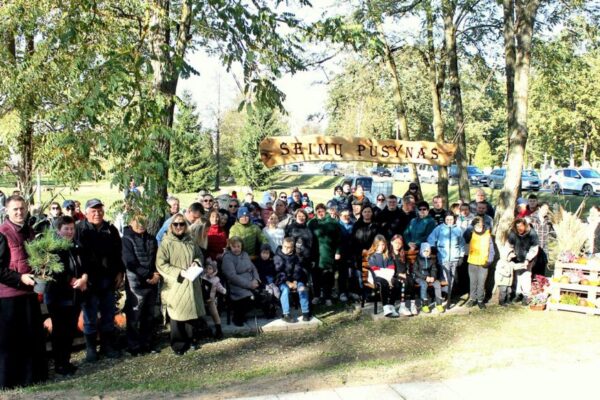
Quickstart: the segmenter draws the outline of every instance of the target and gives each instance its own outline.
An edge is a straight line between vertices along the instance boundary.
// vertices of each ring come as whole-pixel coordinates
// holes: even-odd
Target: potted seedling
[[[60,237],[55,234],[53,230],[47,229],[34,240],[25,244],[25,248],[28,255],[28,263],[31,267],[35,282],[34,291],[41,294],[45,292],[47,283],[53,280],[53,275],[63,272],[64,266],[61,262],[59,257],[56,253],[60,251],[67,250],[71,247],[72,243],[68,240]]]

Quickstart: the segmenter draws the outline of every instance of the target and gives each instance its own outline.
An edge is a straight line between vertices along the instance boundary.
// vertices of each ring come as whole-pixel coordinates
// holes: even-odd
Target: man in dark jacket
[[[486,192],[482,189],[478,189],[475,195],[475,199],[470,202],[469,205],[471,209],[472,214],[477,214],[477,207],[478,203],[484,203],[487,205],[486,214],[493,220],[495,215],[495,211],[493,206],[486,199]]]
[[[116,304],[115,291],[123,285],[125,268],[123,264],[121,239],[117,229],[111,224],[104,220],[104,204],[98,199],[91,199],[86,202],[85,213],[86,219],[77,224],[76,238],[82,245],[89,261],[88,273],[89,277],[89,291],[87,299],[83,304],[84,324],[84,332],[86,340],[86,361],[91,362],[97,361],[96,341],[98,331],[97,320],[99,311],[101,316],[100,334],[102,354],[110,358],[116,358],[120,356],[119,352],[113,346],[115,328],[114,323]]]
[[[517,264],[521,264],[522,268],[515,270],[514,273],[515,278],[513,284],[513,288],[516,294],[515,301],[522,300],[523,305],[528,305],[531,292],[531,287],[532,269],[535,264],[539,250],[539,240],[535,231],[524,218],[518,218],[514,221],[508,236],[508,245],[510,250],[508,256],[511,261]]]
[[[47,362],[45,356],[45,342],[39,302],[32,289],[35,283],[31,268],[28,264],[24,243],[33,239],[33,231],[26,223],[26,204],[22,196],[12,195],[6,201],[6,210],[7,218],[0,227],[0,390],[12,388],[18,386],[25,386],[45,380],[47,376]]]
[[[123,249],[123,261],[127,270],[126,299],[125,308],[127,324],[128,352],[135,355],[152,351],[154,329],[153,318],[153,309],[156,303],[158,284],[160,280],[160,275],[156,269],[155,263],[157,251],[157,242],[155,237],[146,231],[145,218],[139,214],[132,218],[129,225],[124,229],[122,241]]]
[[[414,203],[408,198],[403,200],[402,208],[398,208],[398,200],[396,196],[392,194],[387,197],[387,207],[377,215],[376,220],[380,225],[381,231],[388,241],[396,234],[402,235],[409,224],[411,219],[415,218],[416,214],[413,209]]]
[[[299,209],[302,208],[302,193],[298,190],[291,192],[291,201],[288,207],[292,212],[294,212]]]
[[[429,212],[429,216],[435,220],[436,226],[441,225],[444,221],[447,211],[443,207],[443,198],[437,194],[433,199],[433,206]]]

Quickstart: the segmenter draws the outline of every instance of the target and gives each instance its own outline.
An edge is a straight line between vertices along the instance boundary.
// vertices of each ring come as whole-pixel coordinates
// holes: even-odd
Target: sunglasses
[[[229,205],[229,208],[237,208],[240,206],[236,205]]]
[[[52,210],[58,210],[61,208],[59,207],[51,207]]]
[[[184,222],[175,222],[171,224],[175,227],[182,227],[186,226],[186,223]]]
[[[378,198],[377,201],[385,201],[385,198]]]
[[[203,202],[208,203],[212,203],[215,201],[211,199],[204,199]]]
[[[426,208],[419,208],[419,211],[428,211],[428,209]]]

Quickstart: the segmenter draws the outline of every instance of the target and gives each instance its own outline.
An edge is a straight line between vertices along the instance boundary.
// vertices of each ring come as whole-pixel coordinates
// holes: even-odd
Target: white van
[[[421,164],[417,166],[417,170],[420,182],[425,183],[437,184],[438,180],[438,166],[436,165]]]

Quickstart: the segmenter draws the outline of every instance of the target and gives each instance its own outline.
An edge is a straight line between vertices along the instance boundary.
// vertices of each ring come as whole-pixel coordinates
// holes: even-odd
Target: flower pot
[[[34,278],[35,284],[33,288],[34,292],[40,294],[44,294],[46,290],[48,281],[36,277]]]
[[[537,311],[541,311],[545,310],[546,304],[533,304],[529,306],[531,310]]]

